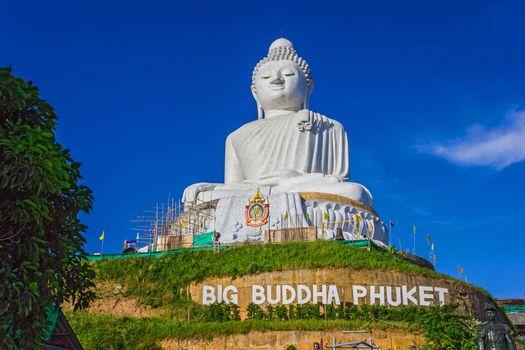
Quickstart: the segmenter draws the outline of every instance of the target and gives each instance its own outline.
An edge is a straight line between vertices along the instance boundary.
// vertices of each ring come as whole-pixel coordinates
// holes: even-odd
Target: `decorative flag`
[[[463,269],[460,265],[459,267],[459,273],[462,274],[463,273]]]
[[[186,228],[188,224],[188,222],[186,221],[182,221],[181,226],[182,228]]]
[[[374,237],[375,229],[373,220],[370,220],[368,223],[369,238],[373,238]]]
[[[393,230],[395,226],[395,225],[392,219],[390,219],[390,226],[391,230]]]
[[[137,242],[139,239],[139,232],[137,232],[136,239]]]
[[[327,220],[329,219],[329,215],[328,212],[325,212],[324,215],[324,219]]]
[[[416,234],[416,225],[413,225],[413,233]]]
[[[307,212],[305,215],[307,222],[309,219],[309,215]]]
[[[288,220],[288,212],[286,211],[284,215],[284,220]]]
[[[431,241],[431,237],[430,234],[427,234],[427,239],[429,243]]]
[[[437,259],[436,255],[433,256],[434,264],[435,265],[436,265],[436,261]]]
[[[434,251],[434,243],[432,243],[431,248],[432,251]]]
[[[353,215],[355,216],[355,220],[357,221],[361,221],[362,219],[362,217],[358,214]]]
[[[105,231],[102,231],[102,234],[100,235],[99,240],[103,241],[105,237]]]

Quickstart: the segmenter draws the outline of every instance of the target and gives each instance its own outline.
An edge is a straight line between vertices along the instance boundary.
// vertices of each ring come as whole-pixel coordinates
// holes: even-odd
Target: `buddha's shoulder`
[[[310,119],[312,120],[316,120],[324,124],[337,128],[344,128],[342,124],[338,121],[330,117],[314,111],[309,111]]]

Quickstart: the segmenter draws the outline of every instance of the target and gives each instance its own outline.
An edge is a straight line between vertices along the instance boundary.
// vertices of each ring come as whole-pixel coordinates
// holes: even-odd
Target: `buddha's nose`
[[[283,77],[278,76],[276,77],[271,80],[271,84],[282,84],[284,83],[284,79],[281,78]]]

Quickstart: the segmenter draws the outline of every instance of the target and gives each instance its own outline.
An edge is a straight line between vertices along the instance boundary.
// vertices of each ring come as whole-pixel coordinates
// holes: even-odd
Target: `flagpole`
[[[416,255],[416,227],[414,224],[413,229],[413,254]]]
[[[101,257],[103,254],[103,245],[105,236],[101,241]]]

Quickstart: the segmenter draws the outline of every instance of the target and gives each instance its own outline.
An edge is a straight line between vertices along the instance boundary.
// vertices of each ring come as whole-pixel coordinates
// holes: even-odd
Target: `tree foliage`
[[[30,349],[37,348],[44,328],[48,326],[46,310],[54,303],[59,305],[66,301],[71,302],[76,309],[84,307],[95,297],[92,291],[94,274],[86,262],[86,254],[83,248],[85,241],[81,234],[86,229],[77,216],[81,211],[87,212],[91,209],[92,199],[91,190],[80,183],[82,178],[79,171],[80,164],[73,160],[69,151],[57,142],[54,134],[57,118],[52,106],[40,98],[38,88],[22,79],[14,77],[10,68],[0,68],[0,348],[15,348]]]

